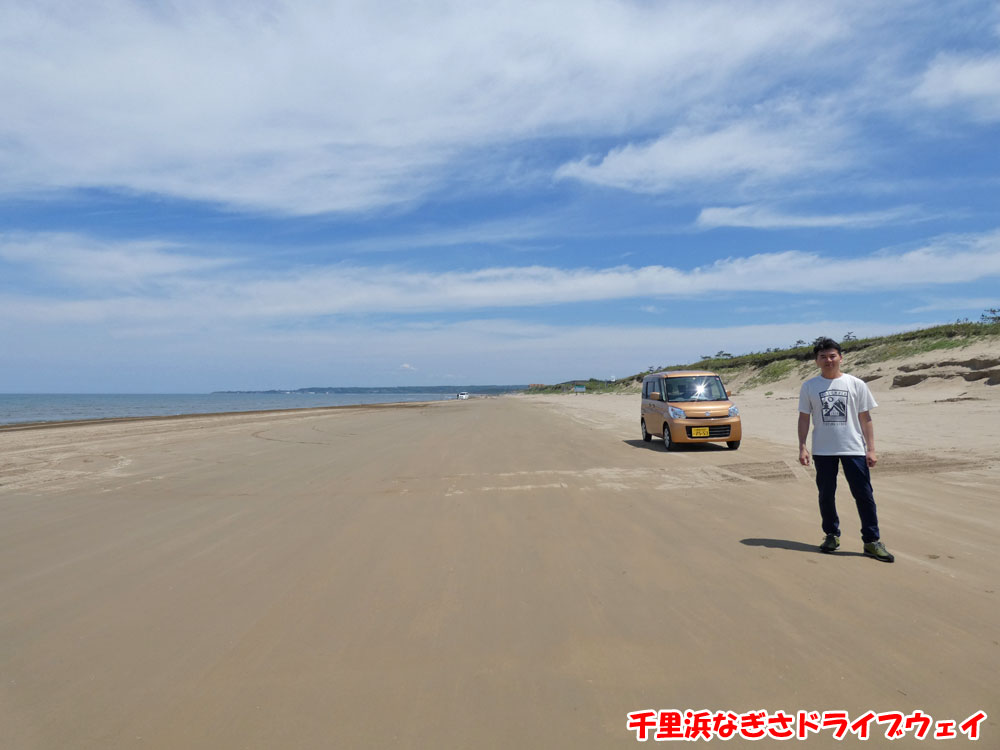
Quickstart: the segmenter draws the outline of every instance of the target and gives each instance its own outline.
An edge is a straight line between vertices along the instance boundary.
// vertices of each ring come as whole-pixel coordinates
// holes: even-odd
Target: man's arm
[[[810,463],[810,455],[808,450],[806,444],[810,423],[810,414],[800,411],[798,419],[798,430],[799,458],[800,464],[807,467]]]
[[[877,456],[875,450],[874,430],[872,418],[869,411],[865,411],[858,414],[861,428],[865,439],[866,447],[866,459],[868,467],[874,467],[877,462]]]

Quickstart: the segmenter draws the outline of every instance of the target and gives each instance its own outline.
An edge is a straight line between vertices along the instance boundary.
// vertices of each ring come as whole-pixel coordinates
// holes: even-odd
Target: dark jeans
[[[877,512],[870,480],[870,475],[865,456],[826,456],[814,455],[813,459],[816,469],[816,482],[819,492],[819,505],[822,518],[822,526],[824,533],[840,536],[839,519],[836,508],[835,499],[837,483],[838,466],[843,465],[844,473],[855,501],[861,522],[861,532],[864,543],[878,541],[880,537],[878,526]]]

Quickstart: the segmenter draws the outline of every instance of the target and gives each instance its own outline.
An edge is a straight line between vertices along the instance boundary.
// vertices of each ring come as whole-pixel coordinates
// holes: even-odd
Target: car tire
[[[652,438],[651,434],[648,433],[644,419],[641,419],[641,430],[642,438],[644,442],[650,442]]]
[[[663,428],[663,439],[666,451],[673,451],[677,449],[677,445],[671,438],[669,426],[667,423],[664,423]]]
[[[740,447],[741,441],[737,440],[735,441],[727,441],[726,445],[729,450],[736,450]]]

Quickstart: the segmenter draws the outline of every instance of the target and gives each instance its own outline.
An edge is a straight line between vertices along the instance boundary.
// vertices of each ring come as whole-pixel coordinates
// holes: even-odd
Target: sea
[[[458,392],[465,391],[476,397],[522,390],[527,386],[450,386],[428,388],[424,390],[412,388],[359,388],[325,389],[321,392],[307,391],[227,392],[203,394],[0,394],[0,425],[46,422],[80,421],[115,418],[125,418],[260,411],[319,407],[449,400],[456,399]]]

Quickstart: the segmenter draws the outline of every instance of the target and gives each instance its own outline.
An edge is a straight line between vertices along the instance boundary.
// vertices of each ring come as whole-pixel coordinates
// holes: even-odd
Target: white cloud
[[[229,265],[233,260],[200,257],[180,252],[180,245],[160,241],[138,241],[107,243],[73,233],[0,233],[0,260],[33,268],[37,273],[47,275],[54,279],[82,286],[102,285],[135,286],[154,280],[203,272]]]
[[[121,274],[75,274],[77,299],[50,298],[41,293],[0,296],[9,319],[68,320],[170,321],[180,326],[206,320],[290,321],[337,315],[441,313],[498,308],[525,308],[618,299],[689,298],[712,294],[737,294],[757,291],[812,296],[832,279],[848,280],[850,290],[895,290],[975,281],[1000,276],[1000,231],[977,235],[941,237],[908,252],[884,251],[856,257],[834,257],[811,252],[783,251],[728,258],[690,269],[657,265],[569,269],[541,266],[500,267],[450,272],[415,271],[393,266],[364,267],[343,265],[303,268],[276,272],[229,269],[222,265],[207,274],[195,265],[175,274],[173,257],[154,252],[153,259],[172,271],[156,279],[156,295],[137,295],[118,283]],[[63,281],[66,277],[61,267],[81,268],[94,257],[120,258],[126,251],[112,244],[105,249],[67,250],[69,243],[61,250],[59,267],[43,267]],[[35,259],[0,243],[0,256],[11,263],[35,263]],[[196,263],[185,255],[182,263]]]
[[[912,313],[917,313],[947,311],[951,312],[958,311],[965,312],[974,311],[977,315],[988,309],[1000,307],[1000,296],[980,297],[934,298],[926,304],[910,308],[905,312]]]
[[[820,63],[820,54],[849,31],[847,16],[865,12],[857,7],[791,2],[747,2],[738,9],[725,2],[634,3],[627,0],[547,0],[487,6],[479,3],[298,2],[181,1],[168,4],[98,0],[85,7],[52,2],[6,3],[0,8],[0,100],[5,104],[0,129],[0,190],[7,192],[100,186],[291,214],[360,210],[414,201],[464,171],[470,154],[537,137],[614,134],[676,120],[703,103],[756,101],[776,79]],[[739,133],[738,128],[701,136],[704,146],[749,140],[760,156],[788,154],[815,164],[799,138],[787,149],[767,132]],[[755,161],[740,168],[759,173],[764,165]]]
[[[744,205],[729,207],[710,207],[702,209],[696,221],[697,226],[705,228],[730,227],[742,227],[762,229],[795,228],[869,228],[909,221],[923,220],[927,218],[926,214],[918,215],[916,207],[903,206],[881,211],[818,215],[794,214],[777,211],[768,206],[756,205]]]
[[[849,167],[854,161],[846,136],[845,128],[832,117],[804,116],[797,112],[782,110],[767,118],[756,116],[707,130],[680,127],[652,142],[615,148],[602,157],[591,157],[566,163],[557,172],[557,176],[640,192],[659,193],[696,185],[726,182],[742,186],[785,180]]]
[[[541,218],[520,216],[515,219],[502,219],[458,227],[440,229],[412,230],[399,234],[346,242],[341,246],[353,252],[384,252],[460,246],[466,247],[487,245],[517,247],[523,247],[527,241],[536,241],[557,231],[563,235],[566,230],[559,222],[570,223],[565,217]]]
[[[950,54],[938,56],[927,69],[914,92],[918,99],[931,106],[939,108],[956,107],[965,107],[977,118],[991,122],[1000,120],[1000,55],[966,56]]]

